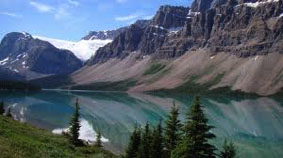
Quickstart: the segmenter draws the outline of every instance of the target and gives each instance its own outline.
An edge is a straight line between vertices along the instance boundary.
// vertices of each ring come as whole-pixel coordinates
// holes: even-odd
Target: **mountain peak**
[[[1,69],[8,69],[13,72],[25,76],[26,79],[31,79],[48,75],[61,74],[67,74],[72,72],[76,70],[82,66],[82,62],[71,52],[67,50],[62,50],[55,47],[48,42],[33,38],[29,33],[12,32],[5,35],[1,42],[0,47],[0,65]]]
[[[83,40],[97,40],[95,39],[104,40],[112,40],[116,37],[128,27],[123,27],[115,30],[111,30],[97,31],[90,31],[86,36],[81,39]]]
[[[151,25],[160,26],[161,26],[168,29],[180,27],[184,25],[186,20],[186,17],[189,11],[189,8],[185,7],[177,6],[172,6],[164,5],[166,6],[161,6],[152,20]]]

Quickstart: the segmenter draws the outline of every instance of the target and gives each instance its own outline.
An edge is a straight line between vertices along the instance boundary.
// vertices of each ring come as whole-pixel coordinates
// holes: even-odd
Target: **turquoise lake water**
[[[79,99],[81,110],[81,121],[82,127],[80,137],[85,140],[93,141],[95,138],[95,131],[101,131],[105,147],[117,153],[123,152],[127,143],[130,133],[133,129],[135,122],[143,126],[147,121],[154,126],[161,119],[165,120],[174,100],[180,109],[181,114],[180,119],[183,120],[193,98],[193,96],[182,94],[176,94],[172,95],[158,94],[151,95],[147,94],[131,93],[105,92],[75,92],[53,91],[44,91],[31,93],[0,91],[0,100],[5,101],[5,106],[11,108],[15,119],[32,124],[58,134],[69,126],[69,121],[74,111],[74,104],[77,97]],[[279,158],[283,157],[283,96],[274,98],[264,97],[256,97],[228,96],[223,95],[219,96],[202,96],[202,104],[210,124],[215,127],[212,131],[218,137],[211,142],[220,147],[225,139],[231,140],[235,143],[239,157],[256,158]]]

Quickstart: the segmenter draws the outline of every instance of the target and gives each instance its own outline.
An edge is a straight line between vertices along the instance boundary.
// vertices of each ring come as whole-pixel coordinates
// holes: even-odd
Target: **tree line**
[[[151,128],[148,122],[144,128],[138,127],[136,124],[133,132],[132,132],[129,143],[126,150],[125,158],[214,158],[218,157],[223,158],[236,158],[236,151],[233,143],[231,142],[229,143],[225,140],[221,151],[217,153],[217,148],[208,141],[216,137],[213,133],[211,133],[212,126],[208,125],[208,120],[205,116],[200,101],[200,97],[196,97],[194,100],[190,109],[187,113],[185,121],[183,125],[179,119],[179,110],[174,103],[167,120],[166,119],[164,129],[161,122],[155,127]]]
[[[8,90],[25,91],[36,91],[41,90],[41,87],[34,85],[30,83],[18,81],[6,80],[0,80],[0,89],[3,90]]]

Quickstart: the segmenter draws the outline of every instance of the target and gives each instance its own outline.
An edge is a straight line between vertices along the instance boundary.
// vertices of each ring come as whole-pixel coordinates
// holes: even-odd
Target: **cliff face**
[[[100,62],[104,62],[112,58],[123,58],[127,56],[131,53],[141,52],[140,57],[151,54],[155,53],[157,48],[158,50],[162,46],[168,35],[172,34],[172,32],[176,32],[182,28],[186,21],[186,19],[189,9],[184,7],[180,7],[162,6],[152,20],[142,20],[138,21],[116,37],[111,44],[99,49],[94,57],[91,58],[87,63],[87,65],[92,65]]]
[[[277,52],[282,53],[282,5],[282,1],[262,1],[253,3],[248,1],[243,2],[234,0],[227,1],[225,0],[197,0],[192,5],[191,9],[182,7],[162,6],[152,20],[145,22],[142,27],[136,24],[129,27],[126,31],[115,38],[113,43],[99,50],[96,56],[89,60],[88,65],[106,61],[111,58],[123,58],[133,52],[140,52],[140,56],[148,55],[152,55],[159,58],[173,58],[181,56],[187,51],[203,48],[209,48],[211,53],[224,52],[230,53],[241,57],[245,57],[255,55],[264,55],[270,52]]]
[[[212,89],[222,87],[229,87],[234,90],[237,90],[265,95],[273,94],[281,90],[283,86],[283,77],[282,79],[283,65],[282,59],[283,53],[283,0],[196,0],[190,8],[165,6],[161,7],[154,18],[148,21],[144,21],[143,25],[133,24],[124,32],[115,38],[113,42],[98,50],[97,54],[88,61],[86,66],[78,72],[73,75],[74,80],[79,84],[83,84],[100,81],[115,81],[131,79],[137,80],[137,85],[132,90],[142,91],[146,90],[167,89],[173,89],[186,83],[193,78],[193,82],[202,85],[210,84]],[[148,75],[142,75],[150,68],[148,65],[163,63],[165,59],[166,65],[156,73]],[[222,57],[228,58],[232,62],[223,64],[223,60],[218,60],[212,63],[216,65],[208,65],[210,59]],[[82,75],[88,73],[88,79],[77,78],[80,73]],[[269,62],[274,62],[276,68],[272,69]],[[272,74],[270,78],[260,77],[267,74]],[[180,74],[172,76],[172,69]],[[240,69],[239,63],[245,64],[244,69]],[[187,67],[187,69],[180,71],[181,67]],[[122,75],[124,77],[114,77],[113,74],[116,76]],[[97,75],[103,70],[103,75]],[[217,83],[210,83],[217,79]],[[145,88],[145,83],[150,88]],[[249,76],[244,76],[247,74],[254,74]],[[262,87],[270,87],[263,90]],[[183,64],[174,63],[178,61]],[[189,63],[180,62],[183,60]],[[126,74],[126,69],[130,74]],[[161,74],[162,70],[166,71]],[[249,70],[249,66],[253,65]],[[119,68],[123,66],[123,70]]]

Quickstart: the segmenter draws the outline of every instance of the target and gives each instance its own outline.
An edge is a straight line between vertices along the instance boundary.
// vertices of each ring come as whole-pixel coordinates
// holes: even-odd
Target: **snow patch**
[[[258,57],[257,55],[254,59],[255,62],[258,58]]]
[[[24,69],[28,69],[30,67],[26,66],[26,61],[24,61],[22,62],[22,66]]]
[[[16,69],[14,69],[12,70],[18,73],[19,71]]]
[[[175,34],[179,32],[182,28],[183,27],[175,27],[177,28],[172,28],[168,29],[169,33],[171,34]]]
[[[102,47],[111,42],[113,41],[108,39],[106,40],[101,40],[97,39],[91,40],[82,40],[77,42],[73,42],[69,41],[55,39],[44,37],[38,36],[34,36],[34,38],[35,38],[46,41],[50,43],[56,47],[60,49],[64,49],[72,51],[78,58],[84,61],[88,60],[89,58],[95,54],[98,49]]]
[[[246,6],[256,8],[262,5],[269,3],[277,2],[280,0],[269,0],[265,1],[259,1],[252,3],[253,2],[245,3],[243,4],[246,5]]]
[[[26,38],[30,38],[32,36],[26,32],[22,32],[22,33],[25,37]]]
[[[6,58],[0,61],[0,65],[4,65],[8,62],[9,58],[9,57]]]
[[[187,18],[191,18],[200,14],[200,12],[192,12],[192,10],[190,8]]]
[[[87,120],[83,119],[81,120],[80,121],[81,127],[79,132],[80,134],[79,139],[89,142],[89,141],[92,142],[96,141],[96,137],[97,133],[94,131],[93,127]],[[67,128],[63,128],[65,129],[54,129],[52,132],[52,133],[57,134],[63,134],[61,133],[66,132],[70,129]],[[101,138],[102,142],[109,142],[109,140],[107,138],[103,137]]]
[[[155,25],[152,26],[158,29],[164,30],[165,28],[161,26]]]

